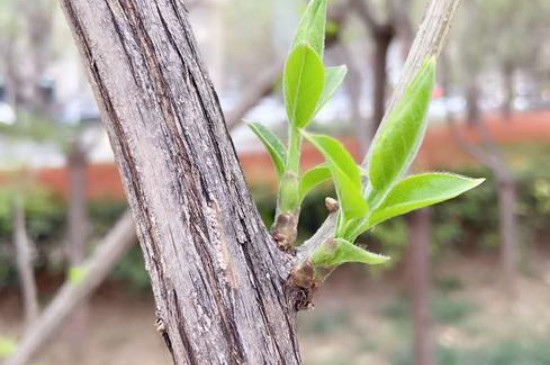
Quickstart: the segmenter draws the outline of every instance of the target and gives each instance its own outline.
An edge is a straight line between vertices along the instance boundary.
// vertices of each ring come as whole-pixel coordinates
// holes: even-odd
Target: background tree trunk
[[[511,63],[505,62],[502,68],[502,73],[504,92],[504,99],[502,107],[502,114],[505,121],[510,121],[513,111],[513,105],[515,96],[514,73],[514,68]]]
[[[288,276],[289,256],[278,250],[262,223],[246,186],[221,113],[217,97],[198,54],[183,4],[178,0],[99,0],[91,4],[85,0],[61,0],[63,7],[88,70],[102,112],[133,213],[155,296],[158,325],[176,364],[298,364],[300,360],[296,339],[294,302],[287,293],[285,283]]]
[[[472,77],[470,82],[468,83],[466,92],[467,112],[466,118],[468,125],[473,126],[479,125],[481,116],[479,101],[480,96],[479,93],[479,88],[475,79],[475,77]]]
[[[385,114],[387,87],[387,69],[388,51],[395,34],[395,30],[393,25],[389,23],[384,25],[379,26],[372,30],[372,37],[375,47],[375,51],[373,65],[373,75],[374,79],[373,92],[373,114],[372,118],[373,124],[372,129],[373,133],[371,138],[373,138]]]
[[[87,154],[78,137],[74,141],[68,160],[68,168],[70,192],[68,225],[69,229],[69,243],[68,252],[70,268],[77,268],[83,263],[86,253],[86,245],[88,241],[89,223],[87,211],[86,186]],[[70,327],[71,355],[74,362],[85,362],[85,352],[87,343],[88,331],[88,323],[89,309],[87,303],[81,303],[78,309],[73,315]]]
[[[501,241],[501,259],[502,267],[504,288],[510,298],[516,295],[518,263],[518,239],[517,204],[516,182],[514,178],[508,174],[496,173],[497,178],[498,190],[499,218],[499,229]]]
[[[33,253],[32,247],[27,234],[25,212],[23,199],[17,195],[14,204],[13,213],[14,225],[14,235],[13,237],[16,250],[16,254],[17,268],[19,276],[22,293],[26,327],[30,326],[39,314],[39,307],[36,284],[34,276]]]
[[[433,365],[433,348],[430,330],[430,256],[431,234],[432,229],[431,224],[431,212],[428,208],[414,213],[409,216],[409,253],[408,257],[410,284],[412,299],[412,311],[414,335],[414,365]]]
[[[461,149],[491,170],[496,180],[499,209],[499,231],[501,260],[502,286],[507,295],[512,299],[516,294],[516,285],[518,274],[518,263],[519,235],[517,214],[516,210],[517,206],[516,180],[507,165],[497,146],[492,139],[480,114],[478,103],[478,92],[475,83],[470,83],[467,102],[467,125],[478,127],[482,142],[482,146],[475,145],[463,137],[456,125],[454,116],[448,112],[447,119],[451,134]],[[444,62],[445,68],[443,72],[443,84],[445,91],[448,85],[450,68],[448,62]]]

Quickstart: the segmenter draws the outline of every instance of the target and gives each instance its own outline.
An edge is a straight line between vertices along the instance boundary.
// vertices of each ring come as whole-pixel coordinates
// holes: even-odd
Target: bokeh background
[[[430,127],[414,169],[454,171],[488,179],[482,187],[423,213],[391,220],[360,239],[374,250],[393,256],[392,265],[374,269],[350,265],[339,269],[317,293],[314,310],[300,314],[299,326],[304,362],[309,365],[375,364],[380,365],[550,365],[550,50],[550,2],[546,0],[463,0],[439,63],[438,81],[429,115]],[[54,297],[65,280],[79,281],[79,267],[126,209],[124,193],[94,99],[62,13],[55,0],[0,0],[0,359],[9,356],[23,332]],[[201,51],[217,90],[248,182],[267,226],[274,215],[276,177],[268,156],[241,120],[260,121],[285,139],[286,123],[279,79],[282,64],[306,0],[186,0]],[[330,6],[327,46],[328,64],[347,64],[350,73],[343,87],[315,121],[312,129],[339,137],[359,160],[368,146],[401,71],[427,1],[423,0],[332,0]],[[139,246],[133,246],[79,312],[38,356],[34,364],[157,364],[171,361],[155,328],[153,301]],[[326,185],[306,200],[301,219],[301,240],[312,234],[325,218],[324,198],[335,193]],[[304,153],[304,166],[311,166],[323,160],[309,146]],[[419,352],[427,354],[423,363],[417,359]],[[25,292],[37,301],[22,300]]]

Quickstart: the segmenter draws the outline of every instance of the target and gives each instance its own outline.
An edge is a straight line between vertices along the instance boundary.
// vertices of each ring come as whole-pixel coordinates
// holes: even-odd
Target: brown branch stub
[[[297,236],[297,219],[296,215],[291,214],[287,213],[283,213],[278,215],[274,224],[273,228],[271,232],[273,238],[277,244],[280,249],[287,252],[292,248],[296,240]]]
[[[339,209],[337,201],[331,198],[326,198],[326,204],[329,211],[329,215],[323,224],[315,234],[302,245],[297,248],[295,260],[287,282],[287,286],[293,294],[291,297],[294,301],[294,306],[297,311],[311,309],[313,306],[312,300],[315,289],[322,282],[326,276],[319,273],[312,263],[311,258],[315,250],[334,238],[337,222]]]

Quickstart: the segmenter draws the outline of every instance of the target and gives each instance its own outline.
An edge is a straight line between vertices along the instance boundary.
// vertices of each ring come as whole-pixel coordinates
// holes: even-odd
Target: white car
[[[14,124],[16,120],[16,115],[12,107],[6,103],[1,101],[0,102],[0,123],[2,123],[10,125]]]

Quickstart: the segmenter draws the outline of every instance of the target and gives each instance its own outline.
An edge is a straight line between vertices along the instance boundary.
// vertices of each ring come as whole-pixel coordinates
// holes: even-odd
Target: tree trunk
[[[298,364],[300,360],[296,339],[294,302],[285,285],[289,269],[290,255],[278,250],[261,221],[247,188],[225,125],[216,94],[200,59],[183,4],[180,0],[99,0],[92,3],[86,0],[61,0],[63,7],[88,70],[126,189],[155,296],[158,325],[176,364]]]
[[[395,28],[390,24],[377,27],[373,32],[372,38],[375,45],[375,50],[373,66],[373,76],[374,80],[373,91],[373,117],[372,134],[371,138],[374,136],[381,122],[384,117],[386,105],[387,73],[387,69],[388,51],[395,34]]]
[[[481,117],[481,113],[479,103],[479,88],[474,78],[472,78],[467,87],[466,93],[467,109],[467,117],[466,115],[468,125],[473,126],[478,125]]]
[[[518,222],[516,212],[517,202],[515,178],[509,169],[497,146],[492,139],[483,120],[479,114],[477,98],[468,97],[468,110],[478,110],[473,116],[469,115],[468,124],[478,126],[483,146],[479,147],[469,142],[461,136],[455,126],[452,118],[448,118],[449,126],[453,129],[451,133],[461,148],[491,170],[496,180],[499,208],[499,234],[501,249],[502,280],[504,290],[510,298],[514,298],[516,291],[516,283],[518,275],[518,253],[519,239]],[[474,89],[478,89],[473,82]]]
[[[346,64],[348,68],[348,74],[345,80],[344,85],[349,101],[349,106],[351,113],[351,123],[355,126],[361,154],[366,154],[370,145],[371,138],[373,133],[370,131],[371,125],[367,118],[364,118],[361,112],[361,107],[363,80],[361,73],[355,63],[352,53],[347,45],[342,43],[339,48],[343,64]]]
[[[89,224],[87,212],[86,195],[86,182],[87,156],[78,137],[74,143],[70,154],[68,157],[68,167],[70,194],[68,223],[69,233],[68,251],[71,270],[80,266],[85,259],[86,249],[86,244],[88,240]],[[70,338],[72,358],[74,362],[84,361],[88,334],[88,323],[89,309],[87,303],[82,303],[78,309],[73,315],[70,328],[71,334]]]
[[[22,292],[24,310],[26,327],[31,325],[39,314],[39,307],[36,284],[34,276],[33,254],[31,244],[27,235],[25,213],[23,201],[20,197],[16,197],[14,205],[13,214],[14,222],[13,226],[14,232],[14,243],[16,248],[17,266]]]
[[[430,330],[430,264],[431,224],[431,212],[428,208],[409,215],[409,255],[408,262],[409,266],[410,284],[412,296],[412,310],[414,334],[414,365],[433,365],[433,351]]]
[[[514,78],[514,69],[512,65],[506,62],[502,68],[502,73],[504,88],[504,101],[502,107],[502,113],[504,120],[509,121],[511,118],[513,110],[513,104],[515,95]]]
[[[501,243],[501,258],[504,288],[508,296],[513,298],[516,293],[517,272],[518,260],[518,230],[516,213],[517,203],[516,184],[513,178],[506,175],[498,174],[497,175],[499,214],[499,227]]]

